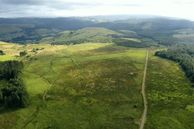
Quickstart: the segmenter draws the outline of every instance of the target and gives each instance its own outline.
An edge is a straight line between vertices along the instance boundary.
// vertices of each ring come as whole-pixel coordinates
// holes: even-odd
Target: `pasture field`
[[[194,89],[192,88],[190,83],[179,66],[179,65],[171,61],[164,59],[159,58],[152,55],[151,54],[148,66],[147,87],[148,104],[149,102],[148,109],[148,116],[147,120],[146,129],[193,129],[194,127],[194,121],[193,123],[194,117],[194,102]]]
[[[21,60],[25,63],[22,75],[25,84],[30,97],[30,103],[28,107],[22,109],[12,110],[2,110],[0,116],[0,128],[3,129],[92,129],[116,129],[120,128],[125,129],[138,129],[143,108],[141,92],[141,85],[145,60],[146,49],[139,49],[115,46],[114,44],[89,43],[74,45],[55,45],[53,46],[45,44],[33,45],[17,45],[13,48],[7,48],[6,52],[11,54],[12,58],[18,55],[18,51],[27,51],[28,54],[24,57],[16,57],[16,59]],[[15,53],[11,53],[12,49],[15,49]]]

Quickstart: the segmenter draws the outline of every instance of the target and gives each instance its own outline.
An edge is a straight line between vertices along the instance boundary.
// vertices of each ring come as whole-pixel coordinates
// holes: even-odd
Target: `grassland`
[[[0,57],[0,61],[12,60],[16,59],[16,55],[20,54],[18,53],[17,53],[15,48],[19,48],[19,45],[11,44],[10,44],[3,42],[0,41],[0,50],[2,50],[6,53],[8,54],[4,55],[1,55]]]
[[[19,51],[27,51],[28,55],[25,57],[17,57],[18,60],[23,60],[25,64],[22,76],[28,92],[30,96],[30,105],[26,108],[8,111],[1,111],[0,120],[0,128],[3,129],[54,129],[97,129],[101,128],[112,129],[116,129],[120,128],[125,129],[137,129],[139,125],[141,115],[143,108],[141,92],[141,83],[143,72],[146,50],[133,48],[119,47],[112,44],[86,43],[85,44],[64,46],[62,45],[53,46],[44,44],[35,45],[15,46],[13,49],[18,50],[11,56],[17,55]],[[9,54],[12,50],[12,46],[5,51]]]
[[[148,69],[147,86],[148,100],[149,104],[148,109],[148,117],[147,122],[146,129],[193,129],[194,127],[194,122],[193,124],[194,116],[193,108],[194,96],[194,91],[190,84],[188,80],[185,76],[178,64],[174,63],[174,62],[159,58],[152,55],[150,57]]]
[[[37,44],[20,45],[16,44],[9,44],[0,42],[1,49],[5,51],[6,55],[0,57],[0,61],[11,60],[22,60],[25,65],[23,70],[22,77],[30,97],[30,105],[26,108],[14,110],[12,109],[0,110],[0,128],[3,129],[88,129],[116,129],[120,128],[125,129],[137,129],[140,123],[140,119],[143,109],[143,105],[141,93],[140,94],[146,50],[139,48],[133,48],[118,46],[108,43],[87,43],[75,45],[59,45]],[[190,129],[194,128],[193,120],[194,118],[194,91],[178,65],[173,62],[153,56],[154,51],[152,51],[149,58],[147,78],[146,82],[148,103],[148,114],[147,118],[146,129]],[[19,51],[25,51],[29,54],[23,57],[19,57]]]
[[[107,43],[107,42],[111,43],[113,39],[113,35],[117,36],[121,36],[122,34],[118,32],[104,28],[100,27],[88,27],[74,31],[66,31],[59,33],[56,36],[52,37],[48,37],[44,38],[39,42],[43,43],[47,43],[62,44],[77,44],[85,42],[91,42],[95,43],[96,42]]]

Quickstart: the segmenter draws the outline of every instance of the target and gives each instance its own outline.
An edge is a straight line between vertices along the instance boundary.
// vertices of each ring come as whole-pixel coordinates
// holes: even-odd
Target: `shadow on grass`
[[[22,108],[10,108],[4,107],[0,107],[0,115],[7,113],[15,112],[16,111]]]

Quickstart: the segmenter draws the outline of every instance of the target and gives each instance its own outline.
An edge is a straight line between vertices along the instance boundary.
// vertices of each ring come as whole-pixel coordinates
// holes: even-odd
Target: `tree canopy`
[[[21,107],[25,107],[27,104],[27,100],[28,96],[24,85],[22,79],[20,78],[20,74],[22,70],[23,65],[22,62],[14,61],[7,61],[3,62],[0,62],[0,107],[7,107],[12,108],[17,107],[15,108]]]

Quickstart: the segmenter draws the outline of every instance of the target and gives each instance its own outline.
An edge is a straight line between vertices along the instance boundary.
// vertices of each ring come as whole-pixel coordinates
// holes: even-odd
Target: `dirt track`
[[[146,122],[147,112],[148,107],[147,103],[146,92],[145,93],[146,84],[145,86],[147,72],[147,68],[149,55],[149,51],[147,51],[145,64],[143,77],[142,86],[142,91],[141,89],[143,100],[144,106],[144,110],[142,116],[141,117],[141,121],[139,129],[144,129],[144,126]]]

